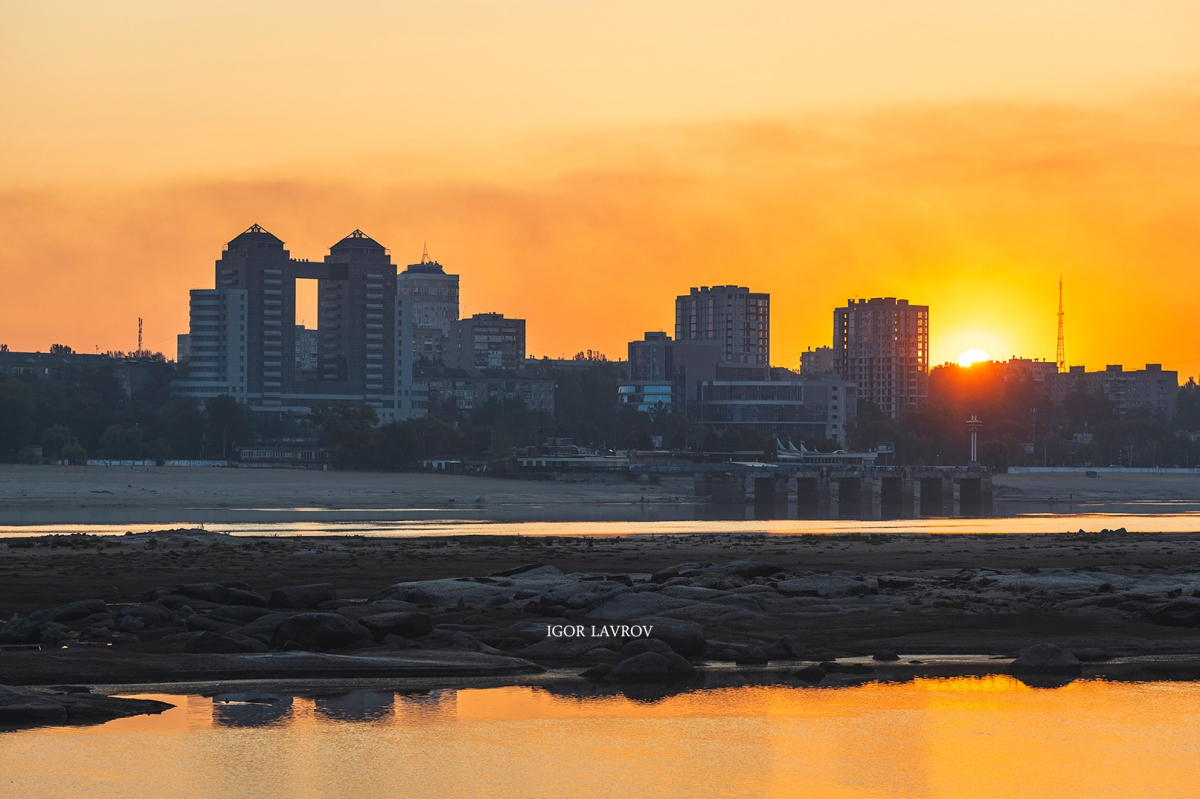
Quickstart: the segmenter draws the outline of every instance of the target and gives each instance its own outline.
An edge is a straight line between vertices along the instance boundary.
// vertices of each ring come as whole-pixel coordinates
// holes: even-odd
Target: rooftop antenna
[[[1060,274],[1059,289],[1058,324],[1056,360],[1057,362],[1057,371],[1060,373],[1066,372],[1064,326],[1063,293],[1062,279]]]
[[[138,355],[141,355],[143,348],[143,319],[139,317],[138,320],[138,345],[137,347]]]
[[[431,262],[428,251],[427,242],[423,242],[423,252],[420,263],[423,264],[427,264]]]

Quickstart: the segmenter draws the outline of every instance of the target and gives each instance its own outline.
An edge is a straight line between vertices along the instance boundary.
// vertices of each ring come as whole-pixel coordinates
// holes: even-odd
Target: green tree
[[[61,459],[64,447],[72,441],[71,430],[60,424],[55,424],[43,431],[41,439],[43,455],[44,460],[57,461]]]

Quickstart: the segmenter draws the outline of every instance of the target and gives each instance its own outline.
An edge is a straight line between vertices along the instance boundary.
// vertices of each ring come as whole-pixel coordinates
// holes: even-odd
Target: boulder
[[[85,619],[94,614],[106,612],[107,606],[103,599],[90,599],[69,603],[47,613],[46,620],[54,622],[67,622]]]
[[[730,562],[718,568],[727,575],[747,579],[770,576],[785,571],[777,566],[753,559],[742,559]]]
[[[31,691],[0,686],[0,726],[21,725],[32,723],[42,723],[67,720],[67,712],[64,706],[48,697]]]
[[[591,680],[598,680],[603,679],[608,676],[612,669],[612,665],[605,663],[600,663],[582,672],[579,676]]]
[[[819,665],[810,665],[796,672],[794,676],[807,683],[814,684],[820,683],[826,677],[826,673]]]
[[[873,593],[872,587],[865,583],[848,577],[832,575],[814,575],[806,577],[795,578],[778,582],[775,588],[785,597],[832,597],[855,596]]]
[[[224,654],[254,652],[256,648],[249,641],[236,639],[229,636],[211,632],[201,632],[187,641],[184,648],[186,652],[195,654],[208,653],[217,653]]]
[[[372,634],[366,627],[359,623],[335,613],[304,613],[285,618],[274,630],[271,643],[274,648],[302,649],[312,651],[325,651],[339,649],[359,641],[372,639]]]
[[[228,589],[220,583],[195,583],[178,586],[175,593],[194,599],[198,599],[224,605]]]
[[[702,562],[689,562],[669,567],[652,574],[650,580],[654,583],[665,583],[678,577],[699,574],[712,567],[712,563]]]
[[[15,615],[0,629],[0,644],[35,644],[40,642],[42,638],[42,626],[28,618],[20,618]]]
[[[615,664],[647,652],[654,652],[664,655],[674,652],[667,643],[661,640],[652,638],[638,638],[630,641],[623,646],[616,656]]]
[[[761,647],[753,646],[742,650],[736,655],[735,662],[738,665],[765,665],[769,662],[768,657]]]
[[[1047,675],[1076,677],[1082,673],[1082,662],[1071,653],[1053,644],[1041,643],[1023,650],[1017,658],[1013,660],[1009,667],[1009,672],[1015,676],[1024,675]]]
[[[660,593],[626,591],[608,598],[593,609],[591,614],[595,619],[614,620],[624,620],[656,615],[666,612],[691,606],[695,604],[690,600],[667,596]]]
[[[432,620],[428,614],[414,611],[381,613],[360,618],[359,623],[370,631],[375,640],[382,641],[384,637],[390,634],[398,635],[407,638],[418,638],[428,634],[433,630]]]
[[[512,597],[514,589],[493,583],[482,583],[469,580],[447,579],[432,580],[398,583],[382,590],[371,597],[371,602],[386,600],[399,600],[421,605],[443,608],[482,604],[492,597],[499,594]]]
[[[672,679],[671,661],[662,654],[654,652],[644,652],[613,666],[606,678],[618,682],[664,682]]]
[[[1096,648],[1083,648],[1081,649],[1072,650],[1072,654],[1082,662],[1103,662],[1111,660],[1111,655],[1106,651]]]
[[[771,644],[764,652],[769,659],[784,660],[791,659],[804,660],[807,654],[807,648],[798,639],[791,635],[784,635]]]
[[[269,605],[267,598],[258,593],[252,591],[227,586],[227,590],[224,605],[245,606],[260,608],[265,608]]]
[[[892,662],[900,660],[900,657],[895,653],[889,650],[882,650],[873,654],[873,660],[880,662]]]
[[[277,588],[272,591],[268,601],[268,607],[275,608],[312,609],[317,607],[323,602],[336,599],[333,585],[325,583]]]
[[[685,657],[693,657],[702,655],[705,649],[706,641],[704,630],[700,625],[694,622],[658,617],[649,617],[638,620],[640,624],[653,626],[648,638],[661,640],[668,644],[673,651]]]
[[[1200,599],[1193,597],[1179,597],[1166,603],[1148,608],[1145,615],[1146,620],[1155,625],[1191,628],[1200,627]]]

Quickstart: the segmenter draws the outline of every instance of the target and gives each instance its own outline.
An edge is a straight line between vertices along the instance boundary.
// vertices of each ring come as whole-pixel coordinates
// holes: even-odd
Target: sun
[[[986,362],[990,360],[990,356],[982,350],[978,349],[970,349],[965,351],[958,357],[957,362],[960,367],[969,367],[975,363]]]

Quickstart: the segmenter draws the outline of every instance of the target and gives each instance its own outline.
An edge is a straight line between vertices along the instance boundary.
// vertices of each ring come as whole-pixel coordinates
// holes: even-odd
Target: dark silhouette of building
[[[260,411],[303,411],[320,402],[338,401],[371,405],[383,420],[412,416],[411,392],[412,376],[411,337],[397,334],[407,328],[412,306],[410,299],[397,296],[397,272],[386,249],[358,229],[335,244],[322,262],[292,258],[281,240],[256,224],[230,241],[215,266],[215,288],[191,291],[188,375],[173,386],[177,394],[206,399],[226,393]],[[296,325],[296,280],[317,280],[318,309],[315,371],[297,358],[297,334],[301,335],[300,350],[305,352],[309,331]]]
[[[858,398],[868,400],[894,419],[902,409],[923,404],[928,398],[929,372],[929,306],[910,305],[908,300],[887,297],[864,300],[848,300],[848,305],[834,310],[833,339],[834,358],[841,377],[856,384]]]

